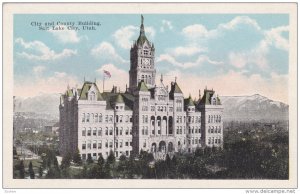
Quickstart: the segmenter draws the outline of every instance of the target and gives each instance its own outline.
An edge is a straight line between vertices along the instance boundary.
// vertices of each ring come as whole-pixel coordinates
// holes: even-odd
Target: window
[[[90,120],[90,114],[88,112],[87,115],[86,122],[89,122]]]
[[[110,128],[109,135],[113,135],[113,131],[112,128]]]
[[[125,146],[129,146],[129,142],[125,142]]]
[[[221,133],[221,126],[219,126],[218,133]]]
[[[97,136],[97,130],[96,127],[93,131],[93,136]]]
[[[211,144],[211,138],[208,139],[208,144]]]
[[[211,133],[214,133],[214,127],[212,125],[211,129]]]
[[[93,149],[96,149],[97,148],[97,144],[94,140],[93,145]]]
[[[129,130],[127,126],[125,133],[125,135],[128,135],[129,134]]]
[[[121,126],[120,131],[120,135],[124,134],[123,133],[123,128]]]
[[[109,118],[109,122],[112,123],[113,121],[113,116],[110,116]]]
[[[116,126],[115,131],[116,136],[118,136],[119,132],[118,127],[117,128]]]
[[[108,134],[108,127],[106,127],[105,132],[106,137]]]
[[[123,146],[123,142],[121,141],[119,146],[120,146],[121,149]]]
[[[89,149],[91,149],[91,142],[88,142],[87,147]]]
[[[151,106],[151,111],[155,111],[155,106]]]
[[[129,116],[126,116],[125,121],[126,123],[129,122]]]
[[[92,91],[89,95],[89,100],[94,101],[95,99],[95,92]]]
[[[91,129],[90,127],[87,133],[87,136],[91,136]]]
[[[94,123],[94,114],[92,112],[91,117],[91,122]]]
[[[169,112],[173,112],[173,107],[169,107]]]
[[[98,136],[102,136],[102,129],[100,127],[98,130]]]
[[[98,143],[98,149],[102,149],[102,142],[100,140]]]
[[[86,129],[84,127],[82,131],[82,136],[86,136]]]
[[[111,140],[109,143],[109,148],[112,148],[113,146],[113,142]]]
[[[95,121],[97,124],[98,120],[98,114],[95,114]]]
[[[123,121],[123,116],[121,115],[119,119],[120,119],[120,123],[124,122]]]
[[[120,116],[116,115],[116,120],[117,124],[119,121],[119,117]]]
[[[105,147],[108,148],[108,142],[106,140],[105,145]]]
[[[106,115],[105,118],[105,122],[108,123],[108,115]]]
[[[86,154],[82,154],[82,159],[85,160],[86,160]]]
[[[82,150],[85,150],[86,148],[86,143],[83,143],[82,146]]]
[[[83,113],[82,116],[82,122],[85,122],[85,113]]]
[[[144,140],[143,145],[144,148],[146,148],[146,140]]]
[[[102,122],[102,114],[99,114],[99,122]]]

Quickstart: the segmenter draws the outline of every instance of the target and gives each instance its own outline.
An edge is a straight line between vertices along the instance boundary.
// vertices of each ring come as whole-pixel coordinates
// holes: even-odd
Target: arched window
[[[94,101],[95,99],[95,92],[93,90],[89,95],[89,100]]]
[[[100,112],[99,117],[99,122],[102,122],[102,114]]]
[[[96,112],[95,117],[95,121],[97,124],[98,120],[98,114]]]
[[[83,113],[82,116],[82,122],[85,122],[86,117],[85,119],[85,113]]]
[[[86,122],[90,122],[90,114],[88,112],[87,115]]]

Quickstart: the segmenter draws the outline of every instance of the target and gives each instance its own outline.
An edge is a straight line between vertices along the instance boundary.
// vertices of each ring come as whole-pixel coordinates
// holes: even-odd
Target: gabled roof
[[[171,87],[171,91],[169,92],[174,93],[181,93],[182,94],[183,93],[179,86],[178,86],[177,82],[174,82],[173,86],[172,84]]]
[[[212,104],[211,99],[215,92],[214,90],[209,90],[205,89],[204,92],[204,94],[200,102],[200,104],[210,105]],[[221,102],[218,96],[217,98],[217,105],[221,105]]]
[[[109,92],[105,92],[101,94],[104,99],[107,103],[106,109],[110,110],[114,108],[115,103],[119,100],[117,99],[121,97],[123,99],[123,103],[125,103],[125,110],[133,110],[134,96],[132,94],[128,93],[117,93]]]
[[[103,97],[102,97],[100,92],[96,84],[96,83],[91,82],[87,81],[86,80],[81,90],[80,89],[79,97],[80,95],[79,100],[87,100],[88,98],[88,92],[93,85],[96,89],[97,95],[97,101],[103,101]]]
[[[138,85],[138,91],[148,91],[148,88],[143,79]]]

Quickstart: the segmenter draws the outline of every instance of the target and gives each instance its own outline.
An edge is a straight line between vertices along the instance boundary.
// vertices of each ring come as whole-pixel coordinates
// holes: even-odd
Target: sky
[[[186,98],[190,95],[194,98],[198,98],[199,90],[203,93],[204,88],[214,89],[219,96],[234,96],[260,94],[274,100],[288,103],[289,41],[289,14],[148,14],[144,14],[144,22],[147,39],[155,45],[155,65],[157,72],[157,85],[162,73],[164,85],[168,85],[176,79]],[[130,58],[129,54],[132,43],[138,38],[141,19],[139,14],[41,14],[16,14],[14,18],[14,96],[30,97],[47,93],[64,93],[68,86],[81,88],[84,80],[96,82],[102,92],[103,69],[111,73],[111,78],[105,80],[105,90],[109,90],[114,85],[124,91],[129,79]],[[83,29],[79,22],[89,22],[98,23],[93,30]],[[45,23],[49,23],[49,29],[45,28]],[[53,28],[63,28],[63,30],[54,30]]]

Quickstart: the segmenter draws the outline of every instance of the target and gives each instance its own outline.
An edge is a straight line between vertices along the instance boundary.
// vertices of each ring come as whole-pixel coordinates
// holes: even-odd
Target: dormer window
[[[212,104],[215,105],[216,105],[216,99],[214,97],[212,100]]]
[[[95,92],[91,91],[93,92],[90,92],[89,96],[89,100],[92,101],[94,101],[96,98]]]

